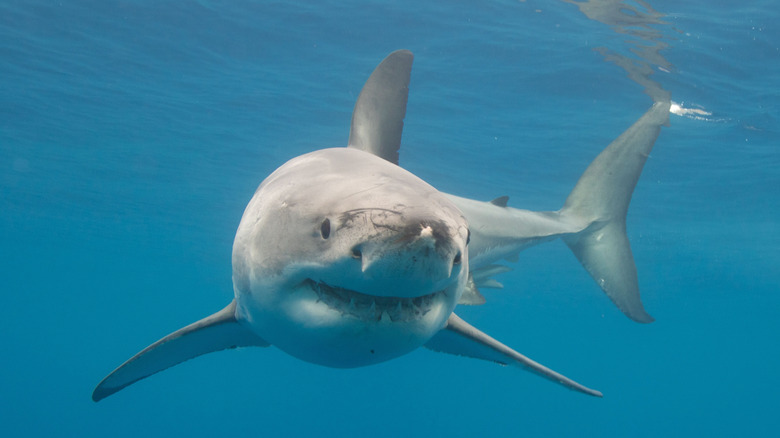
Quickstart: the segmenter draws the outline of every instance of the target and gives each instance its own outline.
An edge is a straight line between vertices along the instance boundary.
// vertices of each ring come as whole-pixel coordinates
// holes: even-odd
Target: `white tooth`
[[[372,300],[369,308],[369,312],[371,313],[375,313],[376,309],[376,302]]]
[[[398,300],[396,307],[396,312],[400,313],[401,311],[402,313],[402,305],[400,300]]]
[[[355,302],[354,297],[350,297],[350,300],[348,306],[350,310],[355,310],[356,306],[355,307]]]
[[[380,322],[383,323],[390,323],[391,321],[391,319],[387,311],[383,311],[380,317]]]

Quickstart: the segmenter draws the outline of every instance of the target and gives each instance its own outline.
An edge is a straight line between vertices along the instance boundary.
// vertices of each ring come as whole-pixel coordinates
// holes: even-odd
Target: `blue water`
[[[226,2],[76,1],[6,0],[0,4],[0,433],[4,436],[637,436],[773,436],[779,432],[780,342],[780,13],[774,2],[625,2],[641,11],[639,24],[598,21],[567,2],[520,1],[474,2]],[[230,256],[233,236],[244,208],[260,180],[289,158],[318,148],[345,145],[354,99],[371,71],[386,54],[401,47],[416,53],[400,163],[443,191],[480,199],[509,195],[512,206],[537,210],[556,210],[592,158],[652,105],[646,87],[670,93],[672,101],[704,112],[673,115],[658,140],[634,195],[627,223],[645,306],[656,322],[644,326],[628,320],[608,301],[560,241],[531,248],[501,278],[505,289],[485,291],[488,304],[458,310],[471,323],[531,357],[605,394],[604,399],[587,398],[520,370],[421,350],[381,365],[338,371],[301,362],[275,349],[246,349],[207,355],[151,377],[95,405],[89,397],[95,384],[118,364],[159,337],[223,307],[232,297]],[[636,71],[654,74],[634,77],[602,54],[612,54]]]

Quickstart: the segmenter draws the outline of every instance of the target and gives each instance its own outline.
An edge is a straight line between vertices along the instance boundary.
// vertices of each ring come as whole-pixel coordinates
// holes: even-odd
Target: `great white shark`
[[[95,402],[155,373],[202,354],[237,347],[273,345],[299,359],[331,367],[359,367],[393,359],[420,348],[519,366],[568,388],[597,397],[603,395],[528,358],[467,323],[453,312],[458,304],[484,304],[479,288],[500,286],[492,277],[509,269],[499,262],[513,259],[522,249],[561,237],[597,283],[624,314],[637,322],[652,322],[640,299],[636,270],[626,233],[625,219],[632,192],[662,125],[667,124],[670,102],[658,102],[602,152],[586,170],[559,211],[537,212],[508,207],[506,196],[485,202],[445,194],[397,165],[413,58],[410,51],[398,50],[383,60],[367,80],[355,105],[347,148],[321,149],[289,160],[262,182],[246,208],[236,232],[232,255],[234,299],[228,306],[214,314],[165,336],[119,366],[99,383],[91,396]]]

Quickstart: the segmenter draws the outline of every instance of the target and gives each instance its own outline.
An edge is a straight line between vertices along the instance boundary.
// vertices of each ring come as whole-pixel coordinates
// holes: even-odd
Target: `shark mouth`
[[[305,283],[318,295],[318,301],[322,302],[331,308],[340,312],[344,315],[349,315],[364,320],[369,320],[385,322],[401,322],[419,320],[433,308],[437,297],[444,294],[444,290],[418,297],[411,298],[375,296],[337,287],[307,279]]]

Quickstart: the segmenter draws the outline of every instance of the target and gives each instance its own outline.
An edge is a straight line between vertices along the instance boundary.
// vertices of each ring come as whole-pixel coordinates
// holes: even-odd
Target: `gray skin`
[[[367,152],[350,148],[320,150],[295,158],[278,169],[262,183],[247,207],[235,238],[233,254],[233,279],[238,311],[237,316],[267,341],[290,354],[306,361],[334,367],[351,367],[367,365],[398,357],[421,346],[440,330],[456,306],[468,279],[468,223],[456,206],[443,194],[409,172]]]
[[[502,286],[492,277],[509,269],[500,263],[535,244],[561,237],[597,283],[624,314],[638,322],[652,322],[640,300],[636,269],[625,232],[625,219],[631,195],[662,125],[667,124],[670,102],[658,102],[601,153],[586,170],[559,212],[535,212],[508,207],[506,196],[486,203],[441,193],[397,164],[413,56],[405,49],[391,53],[369,77],[355,105],[348,147],[320,150],[291,159],[263,181],[246,208],[235,237],[233,253],[234,299],[225,309],[167,335],[126,361],[101,381],[91,395],[95,402],[155,373],[202,354],[237,347],[274,345],[301,360],[332,367],[358,367],[392,359],[422,346],[437,351],[520,367],[578,392],[600,397],[602,393],[584,386],[528,358],[465,322],[453,312],[457,305],[484,304],[479,288]]]

